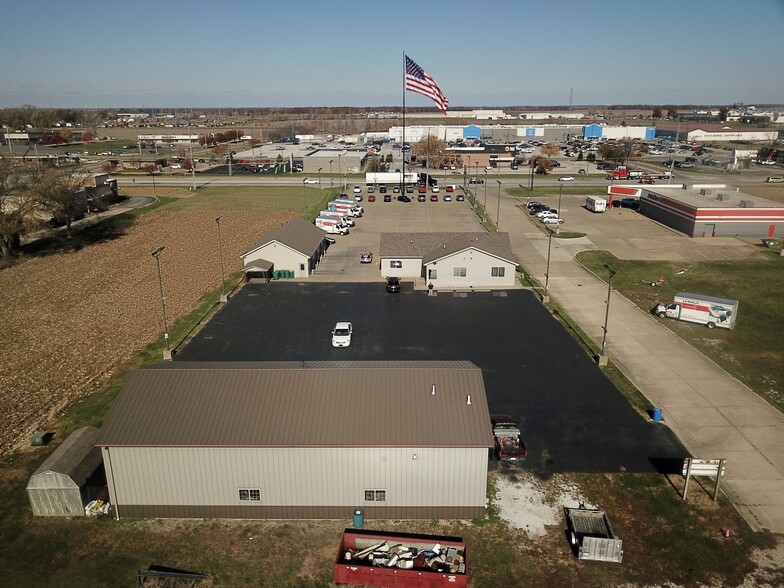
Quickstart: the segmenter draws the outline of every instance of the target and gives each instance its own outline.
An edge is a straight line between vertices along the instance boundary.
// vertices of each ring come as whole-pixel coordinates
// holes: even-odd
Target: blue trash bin
[[[353,526],[356,528],[362,528],[364,523],[364,511],[361,509],[355,509],[353,513]]]
[[[652,412],[652,418],[653,422],[657,422],[655,423],[661,422],[662,416],[662,409],[660,408],[654,408]]]

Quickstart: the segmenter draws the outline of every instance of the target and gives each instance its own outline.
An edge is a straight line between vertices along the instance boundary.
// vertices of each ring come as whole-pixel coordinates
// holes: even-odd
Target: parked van
[[[334,218],[351,227],[355,226],[355,221],[351,218],[338,211],[323,210],[319,212],[319,217],[326,218]]]
[[[595,196],[587,196],[585,203],[585,208],[590,211],[598,213],[606,211],[607,207],[607,200],[603,198]]]
[[[349,227],[341,223],[338,219],[318,217],[314,222],[315,226],[326,231],[328,234],[338,234],[345,235],[349,234]]]
[[[784,177],[777,176],[779,177],[768,177],[765,181],[768,183],[784,183]]]

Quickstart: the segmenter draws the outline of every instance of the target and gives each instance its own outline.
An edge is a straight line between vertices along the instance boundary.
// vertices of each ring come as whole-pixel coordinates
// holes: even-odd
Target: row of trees
[[[78,166],[61,166],[57,167],[33,166],[28,167],[18,166],[8,158],[0,157],[0,259],[8,258],[19,250],[22,237],[30,232],[46,227],[48,219],[55,219],[65,225],[69,236],[72,221],[85,211],[87,206],[83,185],[83,176]]]
[[[656,107],[652,108],[651,118],[656,119],[668,118],[675,119],[679,118],[680,114],[678,109],[674,106],[662,107]],[[724,106],[719,109],[719,120],[723,122],[726,121],[729,111],[728,107]],[[666,115],[664,114],[665,110],[666,108]]]

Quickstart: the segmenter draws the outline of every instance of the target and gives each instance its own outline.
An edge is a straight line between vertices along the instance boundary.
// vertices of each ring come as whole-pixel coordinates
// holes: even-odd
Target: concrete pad
[[[765,480],[778,481],[784,480],[784,475],[778,470],[767,460],[756,451],[742,451],[725,453],[721,458],[726,459],[726,472],[725,479],[735,481]]]
[[[737,429],[731,426],[703,426],[695,423],[689,430],[690,437],[694,439],[695,445],[687,447],[697,457],[718,459],[730,451],[752,452],[757,450]]]

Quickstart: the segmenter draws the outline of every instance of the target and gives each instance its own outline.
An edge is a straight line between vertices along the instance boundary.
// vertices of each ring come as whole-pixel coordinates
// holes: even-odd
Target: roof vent
[[[431,390],[431,396],[435,396],[436,392],[436,388],[435,384],[433,384]]]
[[[729,195],[725,193],[718,193],[716,198],[717,198],[718,201],[728,201],[729,199]]]
[[[743,208],[754,208],[754,201],[750,200],[740,200],[739,205]]]
[[[706,188],[702,188],[699,193],[701,194],[699,195],[710,195],[712,194],[712,190]]]
[[[443,249],[446,249],[446,244],[443,244]]]
[[[471,406],[472,405],[471,394],[469,394],[468,393],[466,402],[467,406]]]

